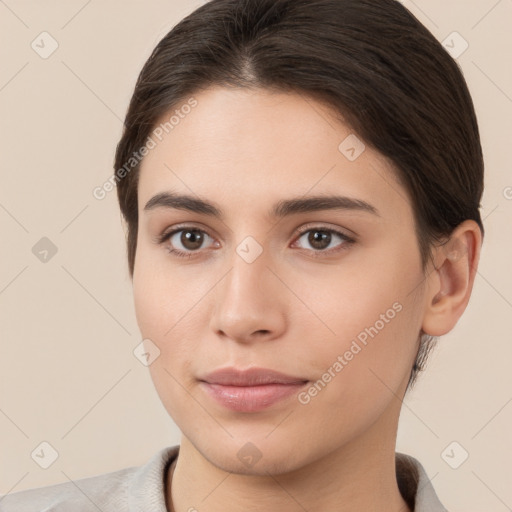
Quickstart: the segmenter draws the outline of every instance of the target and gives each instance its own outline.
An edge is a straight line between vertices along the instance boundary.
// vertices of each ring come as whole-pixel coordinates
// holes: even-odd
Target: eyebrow
[[[324,210],[340,210],[347,211],[352,210],[366,212],[380,217],[380,215],[377,209],[366,201],[345,196],[329,195],[321,195],[317,196],[300,197],[277,201],[270,210],[270,217],[281,218],[295,214],[306,213]],[[143,211],[150,211],[158,208],[177,209],[210,216],[223,219],[224,215],[221,209],[214,204],[203,199],[189,195],[170,192],[164,192],[154,195],[146,204]]]

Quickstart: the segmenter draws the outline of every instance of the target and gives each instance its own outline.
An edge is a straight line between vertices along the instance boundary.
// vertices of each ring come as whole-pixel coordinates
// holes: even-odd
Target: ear
[[[451,331],[464,311],[469,301],[473,286],[479,260],[482,241],[482,234],[477,223],[472,220],[466,220],[455,229],[446,243],[435,248],[434,253],[434,263],[427,278],[427,290],[425,308],[422,328],[424,332],[432,336],[441,336]]]

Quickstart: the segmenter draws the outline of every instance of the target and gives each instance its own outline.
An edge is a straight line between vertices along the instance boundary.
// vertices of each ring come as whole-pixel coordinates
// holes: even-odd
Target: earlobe
[[[475,221],[467,220],[462,223],[455,229],[447,242],[434,248],[434,264],[427,278],[427,293],[425,299],[425,310],[422,327],[423,331],[432,336],[441,336],[452,330],[468,304],[473,286],[479,260],[482,236],[479,226]]]

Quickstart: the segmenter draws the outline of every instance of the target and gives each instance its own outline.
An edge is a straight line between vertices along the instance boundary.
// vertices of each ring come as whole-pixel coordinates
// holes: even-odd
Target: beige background
[[[179,432],[160,403],[147,370],[132,353],[141,340],[135,318],[125,256],[124,240],[115,191],[99,202],[91,192],[112,174],[113,152],[121,132],[122,120],[139,70],[158,41],[177,22],[200,5],[200,0],[133,1],[109,0],[28,1],[0,0],[0,87],[1,149],[0,214],[1,240],[0,293],[0,494],[77,479],[144,463],[159,449],[179,443]],[[441,499],[451,512],[507,511],[512,507],[511,464],[512,383],[510,367],[512,348],[509,321],[512,315],[512,279],[509,265],[512,247],[512,180],[509,155],[512,132],[512,74],[510,70],[512,1],[508,0],[405,0],[404,4],[442,41],[456,30],[470,45],[458,59],[475,100],[486,161],[486,187],[482,211],[487,232],[473,296],[465,315],[453,332],[441,339],[427,370],[404,403],[396,450],[412,454],[423,463]],[[30,46],[43,30],[49,32],[60,46],[49,58],[43,59]],[[44,441],[49,442],[60,455],[48,469],[42,469],[30,455]],[[58,251],[43,264],[31,250],[42,237],[49,237]],[[467,450],[469,457],[457,470],[449,467],[444,450],[454,441],[460,444],[448,449],[452,464]]]

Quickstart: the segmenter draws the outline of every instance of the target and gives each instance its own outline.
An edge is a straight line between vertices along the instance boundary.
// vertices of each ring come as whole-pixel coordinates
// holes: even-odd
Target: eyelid
[[[294,235],[301,235],[308,231],[315,229],[322,231],[333,232],[353,241],[357,241],[357,235],[352,231],[348,229],[337,226],[331,226],[320,221],[306,224],[297,229]]]
[[[189,229],[190,231],[194,230],[202,232],[208,235],[210,238],[215,239],[215,237],[210,233],[208,229],[204,227],[200,227],[189,223],[180,224],[174,225],[171,228],[164,230],[164,232],[151,238],[153,242],[159,244],[163,243],[177,232]]]
[[[296,244],[303,235],[311,231],[319,231],[333,234],[341,239],[341,243],[337,245],[333,248],[321,250],[307,249],[299,247],[297,249],[307,253],[314,258],[326,258],[335,256],[344,251],[357,242],[357,237],[355,236],[349,235],[344,232],[343,228],[333,228],[317,223],[312,223],[301,227],[296,233],[292,246]]]

